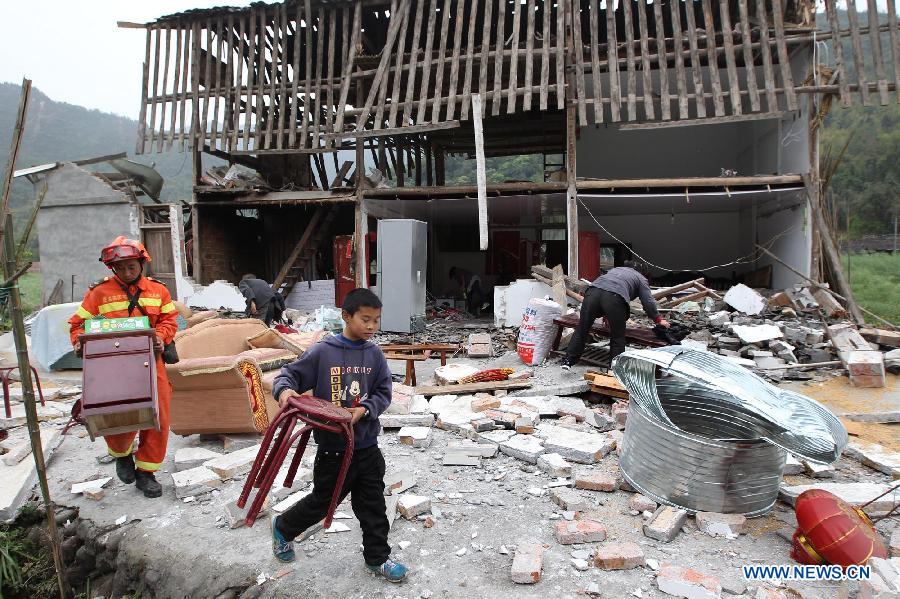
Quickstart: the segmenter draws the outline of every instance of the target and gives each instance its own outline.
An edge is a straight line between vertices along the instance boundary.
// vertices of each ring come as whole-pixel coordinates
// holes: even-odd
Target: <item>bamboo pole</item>
[[[30,95],[31,87],[31,81],[23,77],[22,88],[16,121],[13,133],[7,167],[3,183],[2,194],[2,208],[0,208],[0,214],[5,214],[8,210],[12,181],[25,122],[27,111],[27,106]],[[4,233],[0,229],[0,241]]]
[[[45,506],[51,550],[56,571],[60,597],[64,599],[70,596],[70,590],[66,582],[60,550],[60,541],[55,518],[55,509],[50,496],[40,430],[37,414],[33,384],[26,341],[26,336],[18,282],[13,279],[16,269],[15,244],[11,213],[7,211],[5,215],[4,244],[6,259],[4,265],[5,278],[14,280],[9,286],[9,311],[13,327],[13,331],[29,435],[40,487]]]

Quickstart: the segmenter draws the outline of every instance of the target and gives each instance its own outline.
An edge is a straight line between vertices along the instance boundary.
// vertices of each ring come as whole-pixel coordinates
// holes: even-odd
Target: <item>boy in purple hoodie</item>
[[[369,341],[379,327],[382,303],[369,289],[357,288],[347,294],[342,307],[342,317],[345,323],[342,334],[328,338],[312,347],[298,360],[282,368],[273,385],[273,394],[282,406],[290,398],[312,388],[314,396],[328,400],[351,411],[354,430],[354,452],[339,502],[351,493],[351,506],[362,528],[365,564],[370,570],[392,582],[401,582],[407,575],[407,567],[390,559],[390,547],[387,541],[390,526],[386,514],[384,491],[385,462],[376,441],[381,428],[378,417],[390,405],[392,390],[391,373],[380,347]],[[314,463],[312,492],[283,514],[271,519],[274,555],[281,561],[294,561],[293,538],[324,518],[335,486],[345,445],[340,435],[314,430],[318,450]]]

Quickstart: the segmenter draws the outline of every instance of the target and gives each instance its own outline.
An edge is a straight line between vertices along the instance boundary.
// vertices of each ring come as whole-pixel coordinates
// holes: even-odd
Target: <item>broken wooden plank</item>
[[[623,11],[624,24],[626,41],[627,93],[628,121],[632,121],[637,120],[636,99],[636,88],[637,84],[636,79],[635,63],[634,40],[634,31],[631,5],[630,1],[625,0],[620,3]]]
[[[872,328],[863,328],[859,330],[860,335],[866,340],[871,342],[896,348],[900,347],[900,332],[882,329]]]
[[[757,19],[760,32],[760,50],[763,62],[765,87],[768,111],[773,112],[778,110],[778,105],[777,98],[775,94],[775,81],[774,70],[772,60],[771,49],[765,4],[764,2],[757,2]]]
[[[756,78],[756,72],[752,47],[751,29],[750,27],[747,2],[739,2],[740,31],[747,85],[752,112],[760,112],[760,100],[759,91]]]
[[[565,276],[562,265],[557,264],[552,270],[552,288],[553,300],[560,306],[564,308],[567,304],[566,295],[567,287],[565,281]]]
[[[497,22],[497,38],[495,44],[494,73],[493,88],[494,93],[492,97],[491,110],[492,115],[499,115],[501,100],[501,85],[503,78],[503,56],[505,45],[505,35],[504,31],[505,23],[505,14],[507,2],[504,0],[499,1],[499,8]]]
[[[173,96],[168,135],[166,141],[166,146],[167,150],[171,150],[174,142],[177,116],[178,112],[179,87],[181,78],[183,39],[183,30],[180,28],[175,29],[176,43],[174,59],[174,72],[172,98]]]
[[[396,127],[396,119],[400,102],[400,90],[402,78],[401,72],[406,50],[406,36],[409,20],[411,3],[407,5],[406,12],[402,15],[396,15],[403,19],[403,23],[398,38],[396,56],[394,67],[393,89],[391,95],[391,105],[388,117],[388,128],[392,128]],[[380,128],[380,118],[376,114],[376,129]],[[392,18],[396,17],[392,12]],[[400,126],[406,124],[401,122]],[[413,76],[412,71],[409,76]]]
[[[851,102],[849,93],[848,78],[844,56],[843,47],[843,41],[839,34],[840,28],[835,0],[825,0],[825,7],[830,29],[839,37],[831,43],[834,52],[840,95],[841,105],[845,107],[850,106]]]
[[[541,2],[542,21],[541,62],[541,73],[539,91],[539,104],[540,110],[546,110],[548,106],[548,94],[550,63],[550,19],[552,6],[545,2]],[[487,2],[487,12],[489,17],[493,2]],[[485,31],[485,37],[489,37],[489,31]],[[488,17],[485,22],[490,22]]]
[[[556,48],[556,89],[557,109],[562,110],[565,106],[565,77],[564,73],[565,65],[565,59],[566,37],[565,33],[566,15],[566,7],[570,3],[565,3],[557,2],[557,6],[556,21],[557,25]]]
[[[889,101],[888,90],[888,85],[882,52],[881,35],[878,22],[878,9],[876,4],[876,0],[868,0],[867,7],[867,11],[869,26],[870,43],[874,60],[877,83],[880,99],[881,106],[887,105]]]
[[[705,282],[705,278],[702,277],[697,279],[673,286],[656,290],[651,293],[652,297],[656,300],[666,297],[670,295],[696,286]]]
[[[716,116],[722,116],[725,114],[724,102],[722,91],[717,58],[715,35],[715,25],[712,12],[710,0],[702,0],[702,9],[704,17],[705,31],[704,36],[707,55],[707,62],[713,95],[713,99]]]
[[[603,394],[621,399],[629,399],[629,394],[626,388],[613,376],[596,372],[589,371],[584,374],[584,379],[590,383],[592,392]]]
[[[728,0],[719,0],[719,7],[721,27],[725,51],[726,65],[732,109],[732,114],[739,115],[743,113],[741,97],[736,64],[733,40],[733,31],[729,11],[729,5]]]
[[[772,0],[772,9],[777,48],[782,77],[782,84],[787,102],[788,110],[797,110],[797,101],[791,69],[790,61],[786,46],[784,24],[783,18],[784,14],[782,0]],[[852,0],[848,0],[848,5]]]
[[[658,58],[657,68],[660,84],[660,98],[661,118],[668,121],[671,117],[671,110],[669,90],[668,69],[666,54],[666,44],[661,1],[655,1],[653,4],[656,28],[655,35],[655,41]]]
[[[415,387],[415,394],[422,395],[427,397],[431,396],[449,394],[472,394],[483,391],[510,390],[531,388],[532,384],[529,380],[506,380],[502,381],[494,381],[473,383],[457,384],[434,386],[419,386]]]
[[[252,126],[255,126],[253,94],[256,65],[258,60],[257,49],[257,39],[255,9],[251,8],[248,18],[249,23],[248,34],[247,65],[247,97],[245,103],[245,114],[243,130],[243,145],[242,149],[246,151],[250,150],[250,131]],[[306,131],[306,123],[304,118],[304,123],[302,129],[302,133],[305,139]],[[309,89],[308,83],[306,89]]]
[[[515,113],[516,101],[516,91],[518,87],[518,69],[519,39],[521,19],[522,2],[517,0],[513,5],[513,18],[511,42],[511,54],[509,74],[507,82],[507,114],[511,114]],[[578,72],[583,74],[583,69]],[[584,80],[580,75],[579,79]]]
[[[647,21],[647,7],[646,0],[639,0],[637,4],[639,28],[640,40],[640,48],[643,82],[642,80],[643,102],[645,115],[645,119],[651,120],[655,119],[655,114],[653,94],[651,65],[649,49],[649,35]]]
[[[416,120],[416,123],[421,124],[425,123],[426,101],[430,94],[429,87],[431,68],[432,51],[436,18],[437,12],[436,8],[440,0],[427,0],[427,9],[429,17],[428,23],[426,29],[426,41],[422,69],[422,84],[420,89]]]
[[[327,68],[326,75],[328,82],[327,87],[326,102],[324,108],[326,114],[324,130],[325,134],[333,132],[334,98],[334,83],[336,32],[337,14],[338,9],[334,8],[328,11],[328,19],[329,23],[328,30],[327,55]],[[279,114],[279,121],[281,121],[281,114]],[[282,108],[280,113],[284,113]]]
[[[462,94],[462,102],[460,116],[460,120],[466,120],[469,115],[469,105],[471,101],[471,87],[473,75],[473,65],[475,50],[474,42],[479,2],[472,1],[470,4],[470,12],[468,26],[468,30],[465,61],[465,73]]]
[[[597,39],[600,35],[600,27],[597,12],[600,8],[600,2],[591,2],[590,10],[591,52],[591,83],[592,95],[594,102],[594,123],[603,123],[603,87],[600,76],[600,51]]]
[[[415,91],[415,86],[418,70],[419,44],[423,14],[428,7],[427,3],[417,3],[415,8],[416,12],[410,56],[410,66],[407,78],[406,92],[404,98],[404,102],[403,113],[401,119],[401,127],[410,124],[412,116],[411,111],[414,104],[413,100]],[[420,175],[417,167],[417,177],[420,177]],[[359,2],[356,7],[360,7]]]
[[[588,124],[586,111],[584,77],[584,53],[582,41],[581,12],[581,5],[579,1],[570,5],[568,12],[570,16],[570,24],[573,33],[572,40],[575,51],[575,65],[577,70],[574,78],[575,82],[575,93],[577,97],[578,117],[580,125],[584,126]]]
[[[309,148],[312,144],[311,140],[308,140],[309,122],[312,117],[310,104],[309,100],[312,87],[312,55],[313,51],[312,34],[313,27],[311,5],[311,0],[305,0],[303,17],[305,24],[305,45],[304,49],[305,65],[305,76],[304,101],[303,106],[304,110],[302,122],[300,148]]]
[[[434,88],[435,96],[435,101],[432,106],[432,123],[437,124],[440,120],[440,112],[441,102],[437,100],[443,97],[443,85],[446,57],[446,47],[449,36],[450,38],[449,25],[449,20],[452,0],[445,0],[442,10],[442,24],[439,32],[440,38]]]
[[[610,85],[610,102],[611,120],[618,123],[621,119],[621,99],[619,67],[618,46],[616,28],[615,12],[612,0],[607,3],[606,15],[607,19],[607,61]],[[596,35],[599,35],[599,29],[596,29]]]
[[[344,67],[335,123],[334,131],[339,133],[343,131],[344,120],[344,116],[346,109],[352,70],[355,59],[361,31],[361,4],[357,3],[354,8],[353,24],[351,30],[351,38],[349,42],[349,46],[346,50]],[[410,79],[414,80],[414,71],[411,70]],[[295,35],[299,37],[299,30]]]
[[[705,94],[704,90],[702,69],[700,61],[700,56],[693,2],[684,2],[686,18],[690,52],[692,75],[694,87],[694,97],[697,117],[702,118],[706,116]]]
[[[523,101],[523,110],[530,111],[532,102],[534,54],[533,53],[535,30],[535,0],[528,0],[526,11],[527,11],[526,45],[525,56],[525,78],[524,85],[525,95]],[[477,3],[473,2],[473,6]]]
[[[888,25],[889,29],[889,37],[891,45],[891,53],[895,79],[894,83],[899,103],[900,101],[900,33],[898,33],[897,15],[895,4],[895,0],[887,0]]]
[[[484,141],[482,123],[482,99],[480,95],[474,95],[472,99],[472,114],[476,160],[477,199],[478,211],[479,246],[482,251],[486,250],[488,246],[488,218],[486,194],[486,174],[484,150]]]

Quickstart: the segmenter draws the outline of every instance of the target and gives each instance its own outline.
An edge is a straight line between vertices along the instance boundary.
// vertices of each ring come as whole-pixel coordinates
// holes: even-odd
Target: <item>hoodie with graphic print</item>
[[[282,391],[289,388],[301,393],[311,389],[314,396],[343,407],[364,407],[368,409],[368,415],[359,420],[354,427],[354,449],[362,449],[376,445],[380,426],[378,418],[391,403],[392,383],[391,373],[381,349],[370,341],[352,341],[341,335],[327,338],[311,347],[297,360],[283,367],[273,383],[273,395],[277,399]],[[340,435],[314,429],[313,437],[320,448],[330,451],[342,451],[346,447]]]

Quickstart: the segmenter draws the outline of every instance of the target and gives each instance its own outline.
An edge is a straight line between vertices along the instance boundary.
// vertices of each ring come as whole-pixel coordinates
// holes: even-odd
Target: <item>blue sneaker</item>
[[[289,541],[277,530],[277,516],[270,519],[273,544],[273,555],[279,560],[285,562],[291,562],[295,560],[295,554],[293,541]]]
[[[366,563],[366,567],[373,572],[384,577],[387,581],[394,583],[398,583],[404,580],[408,574],[408,569],[407,567],[388,558],[384,563],[378,566],[373,566]]]

